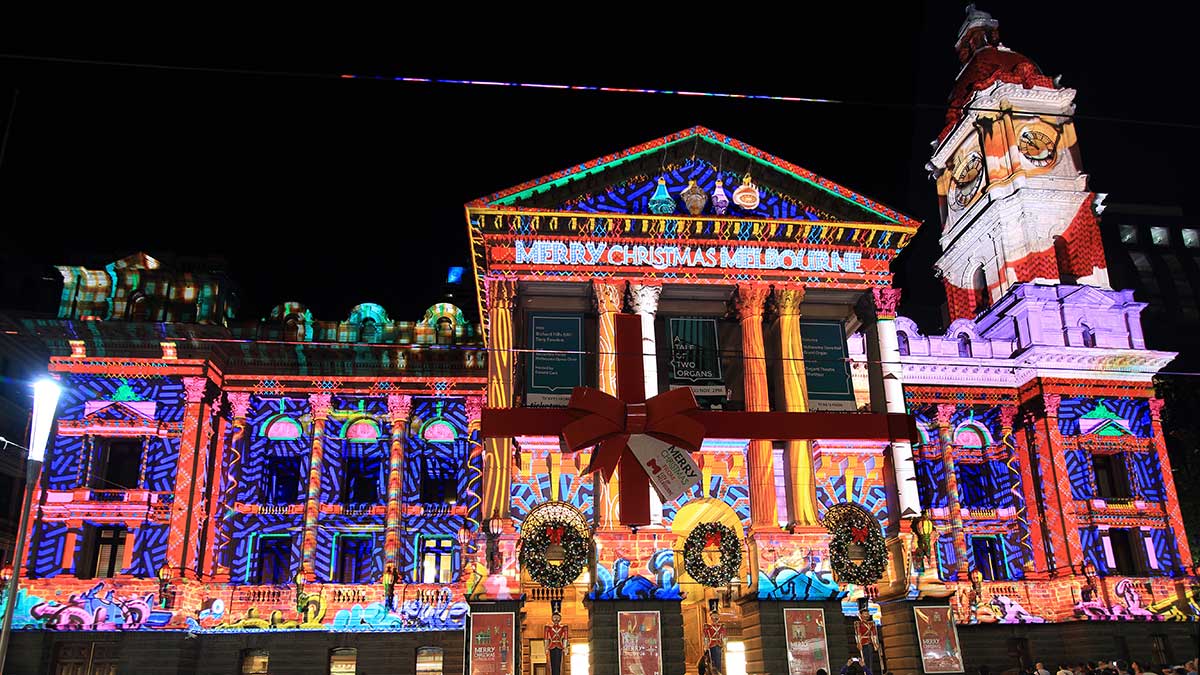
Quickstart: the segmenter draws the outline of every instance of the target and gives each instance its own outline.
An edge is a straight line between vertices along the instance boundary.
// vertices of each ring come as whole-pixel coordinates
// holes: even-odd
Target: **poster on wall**
[[[700,406],[705,408],[718,406],[724,402],[726,391],[721,368],[717,320],[712,318],[671,318],[669,322],[670,352],[670,385],[672,389],[686,387],[691,389]]]
[[[949,606],[915,606],[913,610],[915,615],[918,640],[925,673],[964,673],[964,664],[953,615]]]
[[[472,613],[471,618],[471,628],[469,648],[470,675],[514,675],[515,618],[512,612]]]
[[[800,324],[808,399],[808,410],[813,411],[855,411],[857,407],[855,399],[843,322],[835,320],[817,320],[801,319]]]
[[[658,611],[626,611],[617,613],[618,641],[618,675],[662,675],[662,650],[660,616]]]
[[[561,314],[531,314],[529,328],[529,346],[531,351],[527,354],[526,405],[533,407],[566,407],[574,388],[583,384],[583,319],[581,315]]]
[[[811,675],[821,668],[826,672],[830,672],[824,612],[821,608],[809,609],[788,608],[784,610],[784,626],[787,649],[788,675]]]

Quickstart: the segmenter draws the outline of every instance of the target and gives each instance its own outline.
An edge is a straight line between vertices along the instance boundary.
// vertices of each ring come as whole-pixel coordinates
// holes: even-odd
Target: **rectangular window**
[[[260,546],[258,560],[258,577],[257,584],[262,585],[282,585],[290,581],[290,567],[292,543],[290,536],[269,535],[259,538]]]
[[[1093,454],[1092,461],[1097,492],[1096,497],[1103,499],[1122,499],[1130,497],[1129,478],[1126,467],[1124,452],[1108,455]]]
[[[1185,248],[1200,248],[1200,230],[1191,228],[1186,228],[1182,230],[1182,237]]]
[[[431,458],[426,461],[421,479],[421,502],[425,503],[448,504],[457,504],[457,474],[456,467],[436,459]]]
[[[122,438],[120,439],[97,439],[97,449],[96,462],[91,473],[91,488],[101,490],[137,489],[140,475],[143,441],[139,438]]]
[[[1003,548],[999,538],[995,536],[977,536],[971,536],[972,547],[974,556],[975,567],[982,575],[984,580],[993,581],[1009,579],[1004,557]]]
[[[118,643],[110,642],[71,641],[73,642],[61,642],[56,645],[53,673],[57,675],[114,675],[118,674],[119,656]]]
[[[267,457],[264,479],[265,483],[265,501],[270,504],[291,504],[298,501],[301,481],[301,458],[289,457]]]
[[[77,577],[82,578],[111,578],[121,573],[125,544],[125,529],[120,527],[97,527],[89,526],[84,538],[87,564],[81,568],[77,567]]]
[[[1124,244],[1136,244],[1138,240],[1138,236],[1137,227],[1133,225],[1119,225],[1119,231],[1120,241]]]
[[[422,555],[422,569],[421,582],[431,584],[437,583],[448,584],[452,582],[454,547],[454,540],[450,538],[423,538],[421,543]]]
[[[371,538],[366,536],[343,536],[338,538],[337,564],[334,578],[340,583],[348,584],[367,583],[369,575],[372,549],[371,544]]]
[[[1112,528],[1107,531],[1112,553],[1112,561],[1116,564],[1109,572],[1123,576],[1145,576],[1141,552],[1137,547],[1144,547],[1139,532],[1120,528]]]
[[[1154,245],[1159,246],[1170,246],[1170,239],[1169,228],[1165,227],[1159,227],[1155,226],[1150,228],[1151,234],[1151,240]]]
[[[345,459],[344,468],[344,480],[342,486],[342,502],[346,504],[373,504],[380,501],[380,472],[382,464],[378,459],[356,457]]]

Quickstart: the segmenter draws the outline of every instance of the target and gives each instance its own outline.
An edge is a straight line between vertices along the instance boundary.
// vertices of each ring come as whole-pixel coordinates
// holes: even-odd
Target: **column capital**
[[[412,396],[405,394],[391,394],[387,396],[387,405],[390,417],[393,423],[401,423],[406,422],[411,412],[412,400]]]
[[[656,313],[662,289],[662,282],[638,283],[629,283],[629,304],[634,313],[642,315],[652,315]]]
[[[761,318],[764,311],[765,302],[770,293],[770,287],[765,284],[739,284],[732,301],[735,310],[740,320],[752,319],[756,317]]]
[[[786,285],[774,287],[774,298],[776,309],[780,317],[789,316],[800,316],[800,306],[805,296],[805,287],[799,286]]]
[[[622,311],[626,282],[609,280],[593,280],[592,284],[594,301],[597,311],[602,314],[614,314]]]
[[[1159,398],[1150,398],[1148,401],[1152,419],[1155,421],[1161,421],[1161,415],[1162,411],[1165,406],[1165,401]]]
[[[466,411],[468,423],[474,420],[479,420],[481,417],[482,410],[486,404],[486,397],[481,395],[466,396]]]
[[[514,307],[517,296],[517,281],[511,278],[503,277],[488,277],[485,282],[487,305],[490,309],[506,309],[510,310]]]
[[[248,413],[251,394],[248,392],[226,392],[225,396],[230,406],[233,419],[245,419]]]
[[[1001,429],[1011,431],[1018,412],[1018,407],[1013,405],[1004,405],[1000,407],[1000,415]]]
[[[897,314],[897,307],[901,298],[901,290],[889,287],[875,287],[871,289],[871,295],[877,317],[884,318],[894,318]]]
[[[331,403],[332,395],[327,393],[322,393],[318,394],[309,394],[310,409],[314,419],[323,419],[327,417],[331,407]]]
[[[206,390],[208,382],[207,378],[203,377],[183,377],[183,382],[185,389],[185,398],[187,403],[199,403],[203,400]]]
[[[949,428],[951,424],[952,418],[957,408],[956,404],[938,404],[936,410],[936,424],[940,427],[945,428]]]
[[[1047,417],[1057,417],[1062,398],[1060,394],[1044,393],[1043,396],[1043,408]]]

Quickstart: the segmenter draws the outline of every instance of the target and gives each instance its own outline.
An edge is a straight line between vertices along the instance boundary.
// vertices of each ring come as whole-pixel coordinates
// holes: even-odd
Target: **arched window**
[[[1096,340],[1094,332],[1088,324],[1081,324],[1082,344],[1085,347],[1096,347]]]
[[[338,647],[330,650],[329,665],[329,675],[356,675],[357,649],[348,647]]]
[[[367,318],[362,321],[360,329],[360,342],[372,343],[376,340],[378,331],[376,321],[371,318]]]
[[[454,331],[455,327],[452,319],[448,317],[441,317],[436,324],[436,338],[437,344],[454,344]]]
[[[970,337],[965,333],[960,333],[957,338],[958,356],[960,357],[969,358],[973,356],[971,341]]]
[[[991,303],[991,299],[987,281],[986,274],[982,265],[979,265],[976,269],[972,277],[972,285],[975,301],[975,312],[979,313],[989,308]]]
[[[898,351],[900,356],[906,356],[910,355],[910,348],[909,339],[906,333],[902,332],[898,332],[897,335]]]
[[[421,647],[416,650],[416,671],[417,675],[442,675],[443,671],[443,649],[436,647]]]
[[[1077,276],[1071,273],[1070,253],[1068,243],[1062,236],[1055,236],[1053,242],[1056,262],[1058,270],[1059,282],[1063,284],[1073,284],[1077,283]]]
[[[240,675],[269,675],[269,651],[261,649],[249,649],[241,651],[240,671]]]

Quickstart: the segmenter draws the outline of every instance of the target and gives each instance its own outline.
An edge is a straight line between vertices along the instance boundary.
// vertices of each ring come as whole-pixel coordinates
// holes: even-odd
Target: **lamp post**
[[[61,390],[53,380],[46,378],[33,384],[34,398],[31,429],[27,457],[24,501],[19,516],[19,523],[14,555],[12,580],[7,586],[3,626],[0,632],[0,672],[3,672],[11,633],[12,620],[17,599],[21,566],[24,554],[28,520],[34,492],[44,457],[47,444]]]
[[[498,539],[503,532],[504,520],[499,517],[498,511],[495,511],[492,517],[485,521],[485,532],[487,539],[487,548],[488,570],[489,574],[496,574],[500,572],[502,567],[502,557],[499,550]]]

